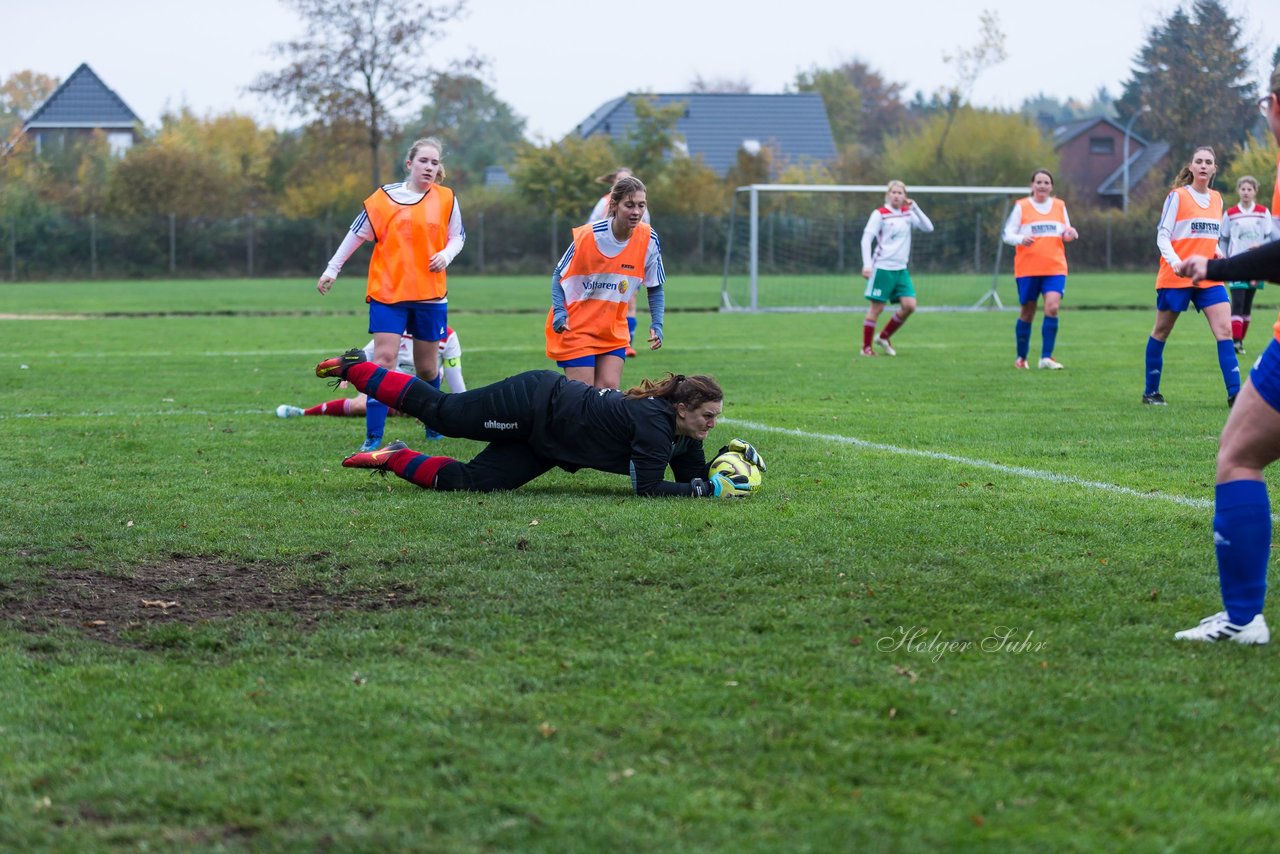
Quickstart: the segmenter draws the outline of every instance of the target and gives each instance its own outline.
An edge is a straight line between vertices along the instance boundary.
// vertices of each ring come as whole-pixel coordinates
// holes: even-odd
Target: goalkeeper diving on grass
[[[630,476],[634,493],[647,496],[748,497],[759,479],[710,470],[702,446],[723,409],[723,391],[711,376],[670,375],[657,382],[646,379],[626,392],[593,387],[549,370],[528,371],[467,392],[447,394],[411,375],[388,370],[367,359],[363,351],[354,349],[316,365],[316,376],[344,380],[365,394],[417,419],[445,436],[489,442],[470,462],[418,453],[399,441],[378,450],[357,453],[344,460],[343,467],[388,471],[423,488],[445,491],[495,491],[516,489],[556,467],[572,472],[585,468]],[[735,451],[762,472],[765,464],[754,447],[736,438],[721,451]],[[668,466],[676,481],[664,480]]]

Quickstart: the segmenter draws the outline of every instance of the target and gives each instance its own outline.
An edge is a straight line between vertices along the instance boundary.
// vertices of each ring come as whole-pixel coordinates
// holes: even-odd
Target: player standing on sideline
[[[1238,204],[1227,210],[1221,224],[1219,252],[1227,257],[1238,255],[1272,239],[1274,227],[1271,215],[1267,208],[1254,203],[1259,187],[1256,177],[1245,175],[1237,181]],[[1251,320],[1251,309],[1257,289],[1263,286],[1260,281],[1231,281],[1228,285],[1231,301],[1231,326],[1234,349],[1237,354],[1246,353],[1243,342]]]
[[[573,241],[552,273],[551,306],[545,325],[546,355],[563,368],[566,377],[600,388],[617,389],[620,385],[628,340],[626,314],[630,292],[642,286],[646,288],[651,318],[649,344],[653,351],[663,344],[664,299],[663,284],[665,280],[659,237],[642,219],[647,206],[645,185],[632,175],[616,181],[610,195],[609,217],[573,229]]]
[[[1015,246],[1014,272],[1021,310],[1015,325],[1016,369],[1027,369],[1031,330],[1039,298],[1043,293],[1044,305],[1041,357],[1038,364],[1040,369],[1061,370],[1064,366],[1052,358],[1059,325],[1058,314],[1066,283],[1067,267],[1064,244],[1078,238],[1078,232],[1070,224],[1064,202],[1053,197],[1054,181],[1049,170],[1039,169],[1031,177],[1031,194],[1014,205],[1004,227],[1003,238],[1006,244]]]
[[[637,356],[637,351],[633,348],[635,330],[637,325],[636,290],[632,289],[629,296],[627,319],[629,337],[625,355],[629,358]],[[608,217],[609,209],[610,193],[606,193],[594,206],[587,222],[589,224]],[[605,184],[611,188],[619,178],[630,176],[634,174],[631,170],[625,167],[618,167],[613,172],[600,176],[597,181]],[[651,224],[650,211],[647,204],[642,217],[642,223]]]
[[[908,197],[905,184],[899,180],[891,180],[887,186],[884,205],[871,213],[860,241],[863,266],[861,274],[867,283],[864,295],[869,304],[863,328],[862,356],[874,356],[872,341],[891,357],[897,354],[889,339],[916,309],[916,297],[911,277],[907,269],[911,248],[912,228],[928,233],[934,230],[933,224],[916,203]],[[878,336],[875,332],[878,319],[887,302],[899,303],[899,307]],[[873,254],[872,249],[873,239],[877,245]]]
[[[398,410],[414,416],[448,436],[489,442],[486,448],[469,462],[420,454],[397,441],[378,451],[358,453],[344,460],[344,467],[388,470],[423,488],[445,491],[494,491],[515,489],[556,467],[572,472],[585,468],[630,476],[633,490],[638,495],[700,497],[746,497],[752,490],[747,478],[709,472],[702,445],[723,409],[723,392],[711,376],[669,375],[659,383],[646,380],[626,392],[590,387],[548,370],[526,372],[462,394],[444,394],[410,375],[388,371],[364,360],[360,350],[352,350],[316,365],[317,377],[340,377]],[[751,445],[735,439],[727,446],[764,470],[763,460]],[[664,481],[668,465],[678,482]]]
[[[306,409],[281,403],[276,410],[277,416],[283,418],[307,416],[326,416],[353,417],[365,415],[367,396],[362,393],[353,398],[341,398],[325,402]],[[458,393],[467,390],[461,368],[461,350],[459,338],[454,330],[446,329],[447,338],[439,344],[441,371],[451,393]],[[416,367],[413,356],[413,340],[410,335],[401,338],[397,359],[396,370],[403,373],[416,373]],[[370,341],[363,349],[366,359],[373,361],[374,342]]]
[[[1180,314],[1192,306],[1204,314],[1217,343],[1218,360],[1226,389],[1228,407],[1233,405],[1240,388],[1240,374],[1231,336],[1229,297],[1221,282],[1205,280],[1195,284],[1176,272],[1183,259],[1194,255],[1213,256],[1217,253],[1219,233],[1224,212],[1222,196],[1209,186],[1217,169],[1214,150],[1207,145],[1196,148],[1188,164],[1181,169],[1165,202],[1157,233],[1157,242],[1161,255],[1156,283],[1156,320],[1146,348],[1143,404],[1164,406],[1166,402],[1159,390],[1162,375],[1165,344]]]
[[[1270,635],[1263,613],[1271,539],[1271,509],[1262,470],[1280,457],[1280,322],[1276,323],[1274,336],[1254,366],[1228,418],[1220,440],[1215,481],[1214,543],[1224,610],[1202,620],[1196,627],[1175,633],[1177,639],[1207,641],[1229,640],[1245,644],[1266,644]],[[1203,256],[1188,257],[1178,271],[1195,282],[1203,280],[1265,280],[1280,284],[1280,242],[1270,242],[1243,254],[1212,261]],[[1270,79],[1270,94],[1258,102],[1275,138],[1280,143],[1280,65],[1275,66]]]
[[[405,162],[407,173],[405,181],[384,185],[369,196],[316,286],[321,294],[328,293],[345,262],[365,240],[376,240],[369,267],[366,302],[369,306],[369,331],[374,337],[374,361],[388,369],[395,365],[402,334],[407,331],[414,339],[414,361],[419,377],[439,387],[439,342],[447,337],[447,282],[445,270],[466,243],[459,206],[452,191],[436,182],[444,176],[441,142],[429,137],[412,143]],[[387,413],[386,407],[372,399],[366,410],[366,437],[362,450],[373,450],[381,444]]]

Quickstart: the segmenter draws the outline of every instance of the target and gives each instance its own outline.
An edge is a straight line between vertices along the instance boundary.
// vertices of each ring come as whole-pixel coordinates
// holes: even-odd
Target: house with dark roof
[[[632,97],[648,97],[656,107],[666,107],[676,103],[683,105],[684,111],[675,128],[683,153],[693,157],[701,156],[703,163],[722,177],[736,164],[739,150],[757,153],[763,148],[771,149],[773,169],[780,170],[788,165],[810,162],[829,164],[836,159],[836,147],[823,101],[818,93],[762,94],[732,93],[685,93],[681,94],[625,95],[605,103],[578,125],[575,131],[583,138],[601,134],[616,139],[624,138],[637,121]]]
[[[38,153],[51,145],[64,146],[69,140],[90,135],[97,129],[105,132],[111,152],[121,157],[139,138],[140,118],[132,111],[118,94],[108,87],[87,64],[82,63],[32,114],[22,127]]]
[[[1119,208],[1123,204],[1125,167],[1124,127],[1106,117],[1093,117],[1059,125],[1052,130],[1053,145],[1060,158],[1059,183],[1070,185],[1072,202],[1099,207]],[[1129,194],[1130,200],[1152,182],[1162,184],[1171,146],[1162,142],[1152,142],[1131,131],[1128,142],[1128,168]]]

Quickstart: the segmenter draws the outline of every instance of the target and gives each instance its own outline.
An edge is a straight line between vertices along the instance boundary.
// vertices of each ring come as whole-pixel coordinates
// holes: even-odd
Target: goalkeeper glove
[[[744,498],[750,496],[752,488],[747,477],[743,475],[731,476],[718,472],[713,474],[708,478],[708,482],[713,492],[714,497],[723,498]]]
[[[758,467],[762,472],[766,471],[766,466],[763,459],[754,446],[740,439],[734,438],[725,446],[721,448],[717,455],[730,451],[739,453],[750,463]]]

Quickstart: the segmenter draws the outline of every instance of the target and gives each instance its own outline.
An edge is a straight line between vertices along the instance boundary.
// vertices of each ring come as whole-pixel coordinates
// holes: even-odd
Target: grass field
[[[758,444],[769,464],[762,494],[741,502],[636,499],[621,476],[555,472],[510,495],[437,494],[339,467],[363,432],[357,420],[274,418],[277,403],[310,404],[334,396],[311,372],[315,361],[366,340],[357,283],[319,299],[308,282],[175,282],[0,285],[0,322],[0,615],[0,850],[184,849],[810,851],[1271,849],[1280,817],[1277,647],[1180,645],[1171,636],[1219,607],[1210,525],[1215,443],[1227,411],[1209,333],[1199,317],[1185,318],[1166,350],[1165,409],[1140,406],[1143,349],[1153,312],[1081,308],[1150,301],[1150,277],[1072,277],[1057,352],[1066,372],[1013,371],[1012,312],[918,314],[898,335],[898,358],[855,359],[856,315],[717,315],[718,278],[671,282],[666,347],[629,363],[624,381],[666,370],[714,373],[728,393],[713,447],[738,434]],[[469,386],[542,366],[543,279],[456,280],[451,298]],[[1250,351],[1264,345],[1274,313],[1259,307]],[[446,439],[439,452],[469,458],[477,444]],[[409,421],[392,421],[388,438],[421,439]]]

